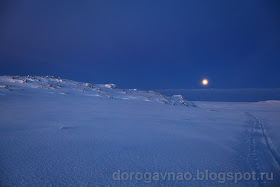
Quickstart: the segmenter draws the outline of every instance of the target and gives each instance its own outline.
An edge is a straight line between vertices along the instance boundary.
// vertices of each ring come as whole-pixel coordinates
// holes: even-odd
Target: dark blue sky
[[[173,88],[201,88],[200,82],[202,78],[208,78],[210,82],[209,88],[280,88],[280,4],[278,0],[261,1],[257,0],[247,1],[242,0],[222,1],[179,0],[169,1],[158,0],[138,1],[133,0],[105,1],[69,1],[49,0],[45,1],[31,0],[24,1],[2,0],[0,6],[0,74],[21,75],[53,75],[76,80],[97,83],[116,83],[119,87],[126,88],[154,89]]]

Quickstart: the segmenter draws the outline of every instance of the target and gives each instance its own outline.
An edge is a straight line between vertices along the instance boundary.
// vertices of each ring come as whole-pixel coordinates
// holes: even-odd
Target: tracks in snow
[[[249,122],[251,126],[249,130],[249,160],[252,170],[256,172],[256,178],[260,180],[258,180],[260,186],[280,186],[280,156],[273,147],[270,139],[267,135],[266,131],[264,127],[262,119],[255,116],[250,113],[246,113],[250,118]],[[271,173],[273,173],[273,180],[266,180],[271,178]],[[263,173],[268,173],[267,175]]]

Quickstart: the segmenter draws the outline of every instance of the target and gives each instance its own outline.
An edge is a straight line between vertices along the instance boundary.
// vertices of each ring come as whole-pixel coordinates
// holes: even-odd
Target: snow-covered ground
[[[114,84],[100,85],[78,82],[52,77],[21,77],[1,76],[0,82],[0,186],[7,186],[223,186],[279,186],[280,166],[279,154],[280,150],[280,101],[270,101],[250,103],[202,102],[190,102],[179,96],[167,97],[152,91],[143,91],[118,89]],[[252,180],[253,174],[260,179],[263,172],[268,173],[268,179],[265,175],[263,180]],[[224,174],[228,176],[231,172],[234,177],[223,178]],[[251,179],[247,181],[248,173],[252,174]],[[212,174],[206,178],[207,172]],[[274,180],[270,180],[272,172]],[[181,172],[185,177],[180,177]]]

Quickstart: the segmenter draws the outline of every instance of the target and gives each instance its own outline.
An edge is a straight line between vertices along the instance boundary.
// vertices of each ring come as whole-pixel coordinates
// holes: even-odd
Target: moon
[[[203,85],[208,85],[208,80],[207,79],[203,79],[202,82]]]

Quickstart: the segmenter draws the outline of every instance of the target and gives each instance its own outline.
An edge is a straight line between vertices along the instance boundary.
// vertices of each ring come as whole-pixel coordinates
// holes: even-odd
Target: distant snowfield
[[[276,88],[272,89],[175,89],[155,90],[165,95],[181,94],[182,95],[193,101],[212,101],[233,102],[255,102],[259,101],[276,100],[280,100],[280,88]]]
[[[0,82],[0,186],[7,186],[177,186],[217,186],[221,185],[234,186],[280,186],[280,181],[280,134],[280,101],[246,103],[208,102],[190,102],[180,96],[166,97],[155,92],[148,92],[133,90],[122,90],[113,85],[96,85],[88,83],[82,83],[51,77],[17,77],[1,76]],[[273,173],[273,181],[269,180],[223,179],[222,173],[251,173],[256,172],[256,177],[260,177],[262,172]],[[163,174],[167,172],[177,174],[174,181],[171,175],[171,180],[155,177],[156,173]],[[203,175],[196,172],[220,174],[216,181],[212,178],[197,180]],[[192,178],[188,180],[178,177],[177,173],[185,173],[192,174]],[[127,179],[126,174],[132,176]],[[150,173],[155,178],[150,178]]]

